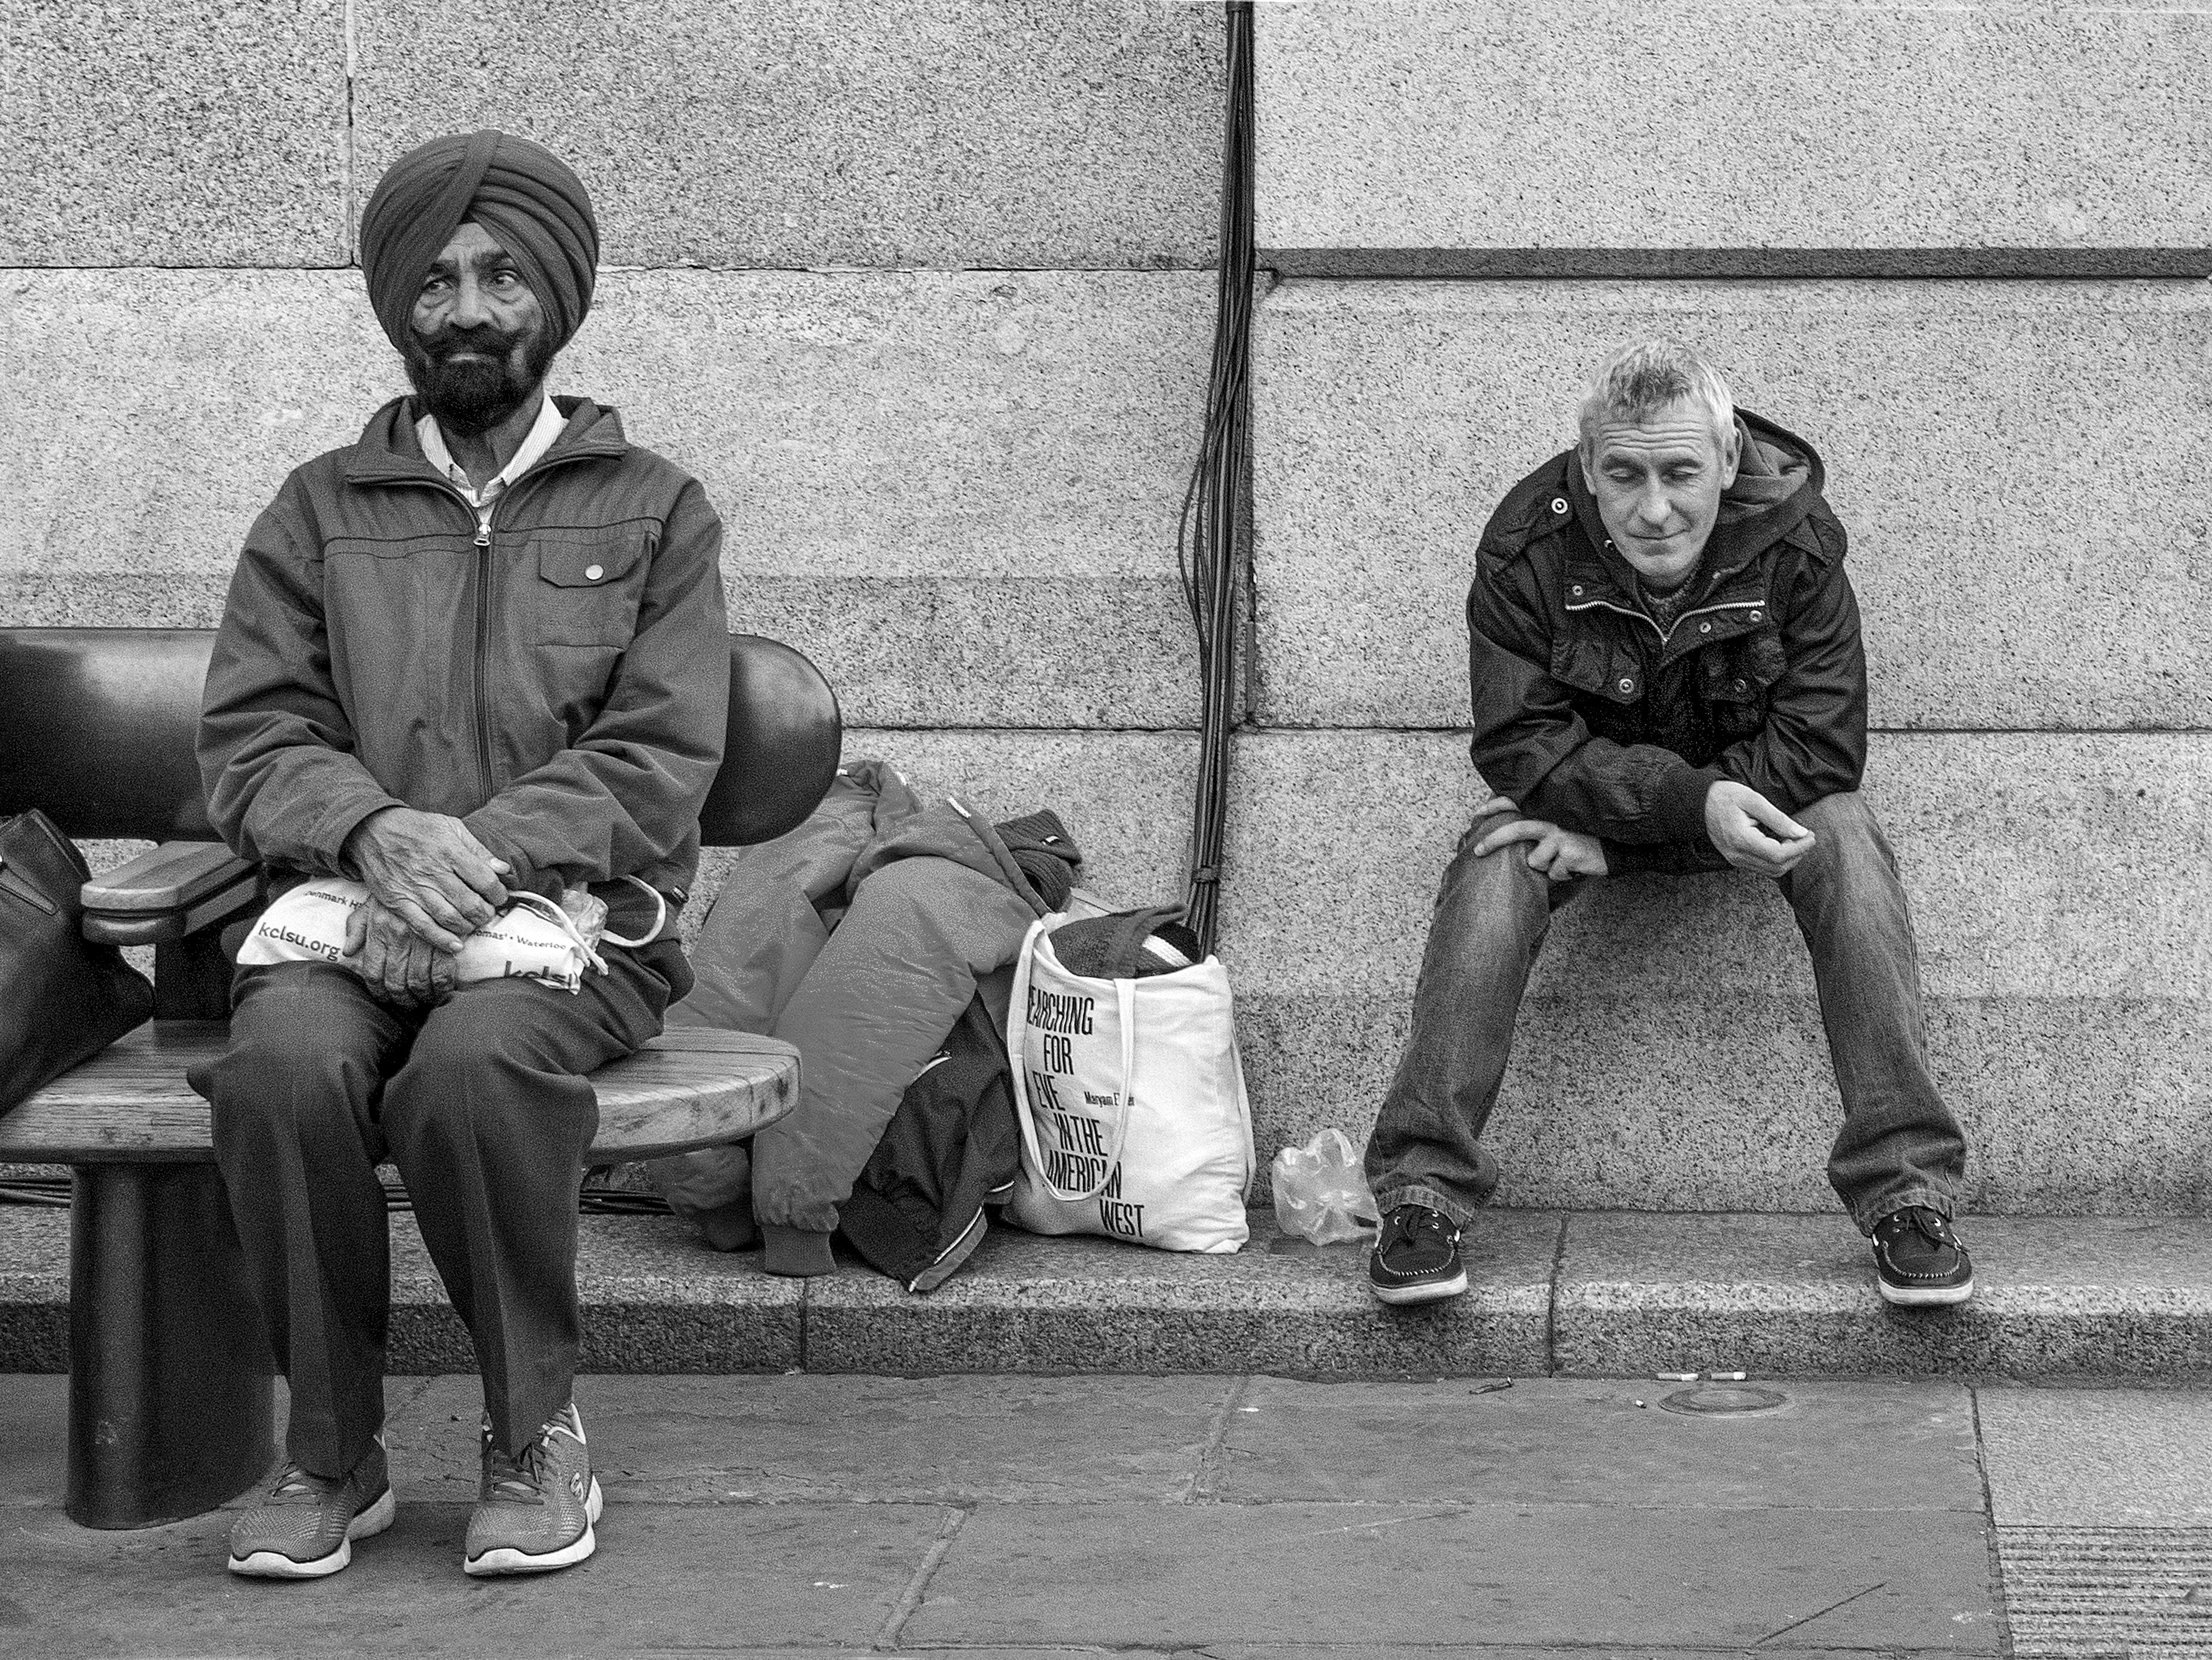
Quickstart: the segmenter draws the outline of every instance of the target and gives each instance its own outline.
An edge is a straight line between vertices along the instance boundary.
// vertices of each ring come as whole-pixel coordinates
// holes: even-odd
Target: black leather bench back
[[[0,628],[0,818],[39,807],[76,838],[211,840],[193,746],[213,635],[208,629]],[[708,845],[747,845],[775,838],[799,825],[820,801],[835,774],[842,742],[841,718],[834,691],[808,658],[780,641],[744,634],[731,636],[732,694],[725,761],[702,815],[702,840]]]

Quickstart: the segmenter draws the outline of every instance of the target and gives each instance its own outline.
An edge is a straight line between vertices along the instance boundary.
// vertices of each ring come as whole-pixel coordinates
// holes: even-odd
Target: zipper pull
[[[489,521],[480,521],[474,544],[479,549],[489,548],[491,544],[491,533]]]

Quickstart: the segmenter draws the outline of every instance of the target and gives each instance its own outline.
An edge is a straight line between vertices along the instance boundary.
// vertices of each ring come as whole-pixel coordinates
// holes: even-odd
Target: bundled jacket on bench
[[[753,1139],[750,1165],[738,1149],[714,1149],[657,1164],[651,1173],[671,1204],[726,1248],[748,1241],[747,1198],[776,1272],[830,1273],[830,1237],[908,1087],[939,1050],[977,992],[979,979],[1014,960],[1030,921],[1065,897],[1079,854],[1055,818],[1045,813],[994,827],[950,803],[927,803],[885,763],[858,760],[844,767],[817,813],[798,832],[739,855],[694,944],[695,991],[670,1013],[670,1021],[761,1033],[792,1042],[802,1053],[801,1100],[789,1118]]]

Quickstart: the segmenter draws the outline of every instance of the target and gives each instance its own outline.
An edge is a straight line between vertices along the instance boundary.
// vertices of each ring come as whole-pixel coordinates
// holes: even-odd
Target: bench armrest
[[[168,842],[82,885],[80,896],[85,907],[82,935],[94,942],[124,945],[155,943],[180,938],[249,910],[260,900],[261,883],[258,869],[240,859],[218,842]]]

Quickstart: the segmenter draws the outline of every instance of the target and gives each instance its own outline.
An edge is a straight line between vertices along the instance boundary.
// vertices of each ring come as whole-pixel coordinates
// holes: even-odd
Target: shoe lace
[[[490,1451],[492,1492],[500,1498],[527,1503],[542,1501],[545,1485],[544,1470],[551,1457],[551,1439],[556,1433],[580,1440],[563,1418],[556,1418],[543,1425],[537,1436],[517,1454],[509,1455],[493,1446]]]
[[[1410,1206],[1395,1214],[1393,1217],[1405,1238],[1412,1239],[1423,1234],[1433,1235],[1455,1243],[1461,1232],[1443,1214],[1431,1208]]]
[[[270,1502],[282,1502],[302,1497],[319,1497],[321,1488],[318,1481],[295,1462],[288,1461],[278,1472],[267,1496]]]

